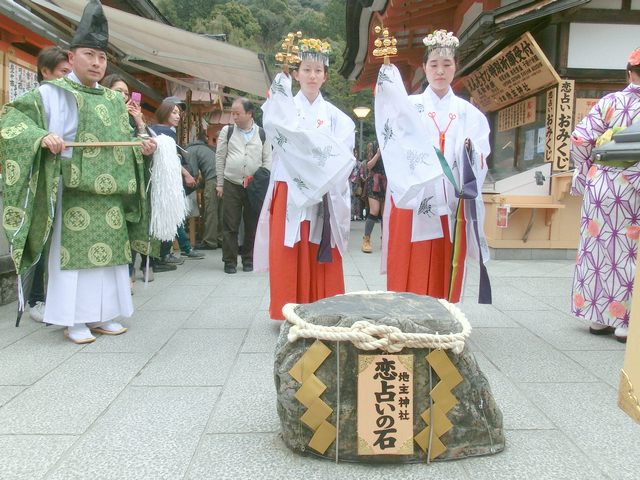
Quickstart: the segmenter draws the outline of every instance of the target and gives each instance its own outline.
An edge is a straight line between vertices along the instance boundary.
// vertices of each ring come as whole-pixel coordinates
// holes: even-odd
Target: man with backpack
[[[216,159],[217,193],[218,197],[223,198],[223,260],[225,273],[232,274],[237,272],[238,242],[238,233],[241,220],[244,220],[244,237],[242,253],[243,272],[253,271],[253,246],[256,232],[257,216],[251,206],[247,189],[256,171],[261,167],[271,169],[271,145],[265,139],[264,131],[253,120],[255,106],[245,98],[238,98],[233,102],[231,110],[234,125],[225,126],[220,132],[217,143]]]

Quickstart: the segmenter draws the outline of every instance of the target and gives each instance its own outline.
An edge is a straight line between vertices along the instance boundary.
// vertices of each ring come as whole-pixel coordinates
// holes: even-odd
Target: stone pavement
[[[266,275],[242,273],[227,276],[222,272],[221,251],[209,251],[205,260],[188,260],[178,271],[159,274],[145,289],[139,279],[135,286],[136,315],[127,322],[131,330],[121,337],[100,337],[95,343],[82,347],[63,339],[61,328],[40,326],[25,316],[21,328],[13,327],[15,304],[0,307],[0,479],[193,479],[381,479],[398,478],[471,479],[640,479],[640,427],[616,407],[619,372],[623,362],[624,346],[610,337],[602,338],[589,335],[585,325],[567,314],[573,265],[571,260],[497,260],[489,263],[495,300],[493,306],[478,306],[471,295],[461,304],[474,328],[470,343],[503,411],[508,448],[498,455],[425,465],[383,466],[340,464],[298,456],[288,451],[279,438],[272,369],[278,325],[268,319],[268,285]],[[365,255],[358,250],[364,224],[353,223],[351,248],[344,265],[347,291],[385,289],[385,278],[379,274],[379,254]],[[472,271],[467,292],[472,293],[477,276]]]

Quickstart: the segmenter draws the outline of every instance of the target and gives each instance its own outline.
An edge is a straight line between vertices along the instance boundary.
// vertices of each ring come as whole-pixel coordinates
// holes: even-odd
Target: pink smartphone
[[[142,99],[141,93],[137,92],[132,92],[130,97],[132,101],[139,105],[141,105],[141,97]]]

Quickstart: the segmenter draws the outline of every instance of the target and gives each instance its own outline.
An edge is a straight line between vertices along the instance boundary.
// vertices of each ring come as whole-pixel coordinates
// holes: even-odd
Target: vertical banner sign
[[[552,171],[565,171],[569,169],[569,160],[571,145],[571,135],[573,128],[573,116],[574,98],[575,82],[572,80],[562,80],[558,86],[558,94],[556,112],[556,120],[554,136],[555,144],[555,152],[552,167]]]
[[[414,452],[413,427],[414,421],[413,410],[413,355],[358,355],[358,392],[357,413],[358,455],[410,455]]]
[[[554,87],[548,90],[546,96],[545,132],[545,145],[544,158],[545,162],[552,162],[554,154],[555,148],[554,136],[556,117],[556,106],[557,88]]]

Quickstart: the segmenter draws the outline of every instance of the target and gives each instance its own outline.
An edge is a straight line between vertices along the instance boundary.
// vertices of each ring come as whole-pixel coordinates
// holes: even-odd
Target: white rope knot
[[[288,304],[283,307],[283,313],[286,319],[291,325],[288,335],[288,341],[293,342],[301,338],[313,338],[330,341],[349,341],[357,348],[363,350],[382,350],[392,353],[399,352],[405,348],[451,349],[456,355],[463,351],[465,343],[471,332],[471,327],[468,321],[460,309],[445,300],[438,300],[462,326],[462,331],[457,333],[441,334],[437,332],[433,334],[427,333],[404,333],[397,327],[386,325],[377,325],[364,320],[357,321],[350,327],[326,326],[318,325],[305,321],[296,314],[295,310],[296,304]],[[374,292],[361,292],[369,294]]]

